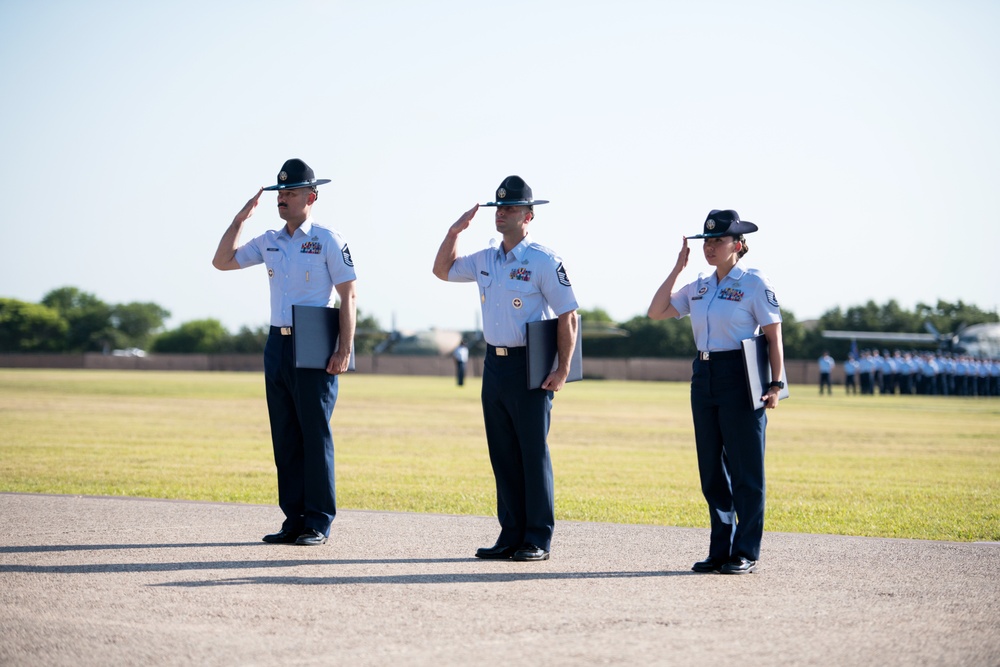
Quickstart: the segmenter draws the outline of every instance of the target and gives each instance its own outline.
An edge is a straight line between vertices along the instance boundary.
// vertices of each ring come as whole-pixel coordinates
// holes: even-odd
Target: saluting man
[[[483,205],[495,207],[495,228],[503,237],[499,248],[492,247],[459,258],[456,247],[460,233],[468,228],[480,205],[473,206],[451,226],[436,256],[433,273],[443,281],[477,282],[483,317],[483,331],[487,346],[481,395],[490,459],[496,482],[498,519],[502,529],[494,546],[477,550],[476,557],[486,559],[511,559],[519,561],[547,561],[554,527],[554,481],[547,442],[553,393],[560,390],[566,382],[576,338],[578,304],[562,261],[553,251],[532,241],[527,230],[534,217],[533,207],[549,202],[533,199],[532,190],[520,176],[511,175],[502,182],[496,192],[496,201]],[[527,389],[526,324],[530,322],[558,317],[557,330],[558,367],[551,372],[539,389]]]
[[[302,160],[292,158],[283,164],[276,185],[262,188],[241,209],[221,239],[212,264],[219,270],[234,270],[260,264],[266,265],[270,288],[270,332],[265,345],[264,364],[266,395],[278,481],[278,501],[286,518],[278,532],[263,536],[265,542],[314,546],[326,543],[336,511],[334,472],[334,445],[330,423],[338,393],[338,375],[348,370],[356,322],[355,268],[347,243],[337,232],[313,222],[310,212],[318,197],[318,186],[331,181],[315,178],[313,170]],[[334,289],[339,297],[339,345],[324,369],[296,368],[293,356],[292,305],[332,306]],[[244,223],[252,216],[263,190],[277,190],[277,212],[286,224],[278,230],[268,231],[240,247],[239,240]]]

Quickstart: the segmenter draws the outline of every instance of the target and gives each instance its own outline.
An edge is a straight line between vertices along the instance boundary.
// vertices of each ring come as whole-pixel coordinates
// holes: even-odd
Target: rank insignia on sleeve
[[[556,270],[558,281],[561,284],[568,287],[572,285],[569,279],[563,264],[561,261]]]
[[[353,267],[354,265],[352,257],[349,248],[346,243],[342,249],[342,255],[344,262],[348,266]]]
[[[779,304],[775,294],[772,290],[765,290],[765,293],[768,303],[776,307],[779,307]]]

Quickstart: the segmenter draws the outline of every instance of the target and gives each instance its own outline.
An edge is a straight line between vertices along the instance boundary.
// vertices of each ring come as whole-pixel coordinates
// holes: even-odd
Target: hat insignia
[[[286,181],[288,177],[287,172],[283,171],[281,171],[278,176],[279,180],[282,181]]]
[[[497,191],[497,195],[498,199],[502,199],[507,196],[506,195],[507,193],[505,189],[505,188],[500,187]]]
[[[715,226],[715,220],[711,218],[707,220],[705,224],[705,228],[709,230],[714,230]]]

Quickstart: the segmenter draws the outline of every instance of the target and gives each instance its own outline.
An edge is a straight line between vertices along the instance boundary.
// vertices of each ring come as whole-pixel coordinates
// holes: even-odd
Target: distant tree
[[[614,320],[611,317],[606,311],[600,308],[596,308],[591,310],[581,308],[576,312],[581,316],[581,320],[593,323],[608,324],[615,324]]]
[[[358,308],[356,321],[355,352],[356,355],[372,353],[375,347],[389,335],[382,329],[376,318],[370,315],[366,315]]]
[[[222,346],[221,351],[238,354],[263,353],[266,341],[269,334],[269,326],[262,326],[254,329],[244,326],[235,335],[229,336],[227,341]]]
[[[63,349],[69,325],[57,310],[40,304],[34,304],[6,298],[0,298],[0,352],[57,352]]]
[[[224,352],[231,336],[219,321],[214,319],[206,319],[187,322],[182,324],[176,329],[164,332],[152,340],[151,351],[162,353],[217,353]]]
[[[955,332],[960,326],[970,326],[974,324],[994,322],[1000,321],[1000,315],[996,311],[992,312],[984,311],[973,305],[964,303],[960,301],[954,304],[939,300],[934,307],[919,302],[916,307],[916,316],[923,322],[928,322],[942,334]]]
[[[67,323],[68,329],[61,350],[73,352],[88,351],[103,351],[116,346],[124,342],[124,338],[115,328],[111,320],[113,308],[93,295],[82,291],[74,287],[63,287],[51,291],[43,297],[41,304],[57,311]]]
[[[124,346],[142,348],[147,347],[153,334],[161,330],[166,319],[170,317],[170,312],[154,303],[147,303],[133,302],[114,306],[112,310],[112,324],[121,333],[125,342]]]

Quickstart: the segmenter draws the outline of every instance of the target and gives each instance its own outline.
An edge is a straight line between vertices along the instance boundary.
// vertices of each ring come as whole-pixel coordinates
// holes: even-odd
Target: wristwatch
[[[768,386],[768,388],[777,387],[780,391],[780,389],[784,389],[785,385],[784,382],[780,381],[771,381]]]

